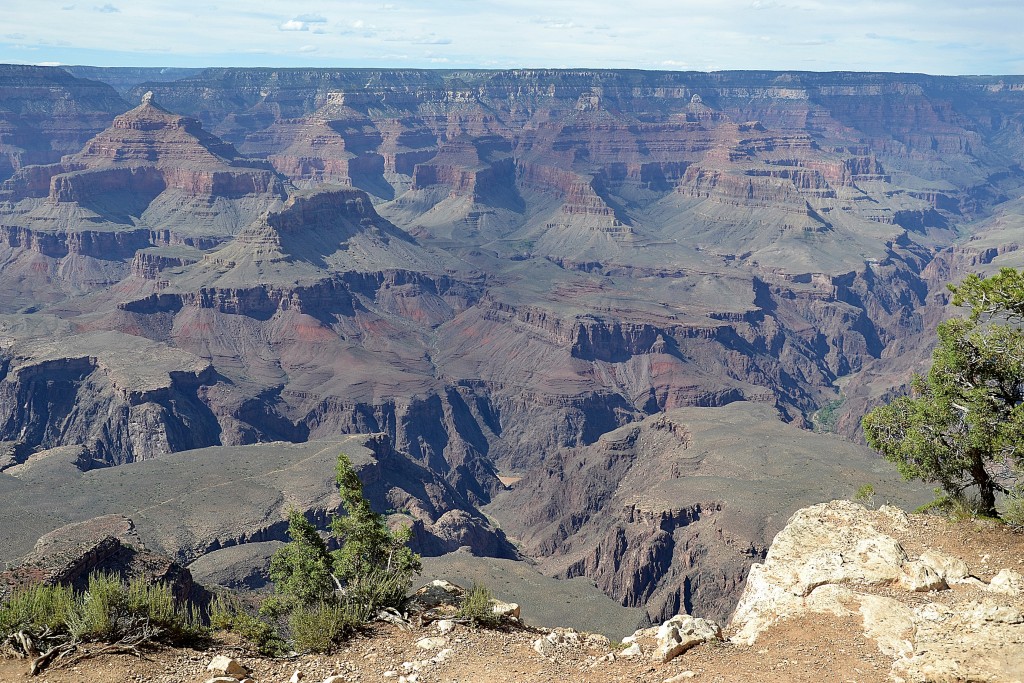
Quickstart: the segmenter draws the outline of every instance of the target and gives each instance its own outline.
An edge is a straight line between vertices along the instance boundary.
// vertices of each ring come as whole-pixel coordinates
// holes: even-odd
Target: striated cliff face
[[[16,442],[23,458],[34,450],[76,444],[85,446],[85,466],[118,464],[220,443],[220,427],[210,409],[199,399],[203,387],[213,383],[214,372],[209,363],[181,351],[124,334],[106,332],[67,336],[55,342],[44,336],[52,330],[20,330],[24,336],[3,351],[0,360],[0,440]],[[20,325],[19,319],[0,319],[0,331]],[[147,358],[145,367],[132,363],[136,358]]]
[[[688,73],[532,70],[502,72],[226,69],[174,73],[109,72],[109,81],[141,104],[130,110],[111,89],[60,70],[0,68],[0,85],[25,112],[63,93],[36,164],[18,161],[0,185],[0,441],[10,468],[63,445],[83,448],[83,463],[115,465],[208,447],[333,439],[340,434],[383,433],[406,465],[381,474],[382,487],[407,469],[405,494],[381,492],[379,504],[423,511],[415,531],[422,547],[445,553],[467,543],[482,553],[510,553],[475,509],[494,499],[494,514],[551,576],[589,576],[624,605],[645,605],[653,620],[685,607],[725,615],[752,560],[761,556],[780,516],[821,496],[843,496],[879,473],[853,445],[802,440],[820,408],[831,404],[835,430],[854,440],[862,412],[906,381],[912,361],[926,361],[932,330],[946,312],[943,284],[971,271],[1020,262],[1024,90],[1020,78],[942,78],[892,74]],[[768,501],[749,492],[781,477],[793,479]],[[214,545],[171,535],[191,559]],[[260,534],[231,541],[267,540],[280,530],[277,519],[259,522]],[[844,453],[858,467],[837,475],[833,453]],[[524,478],[506,491],[497,474]],[[714,433],[716,448],[700,446],[698,435]],[[433,481],[434,493],[411,483],[419,477]],[[835,482],[826,492],[812,483],[830,476]],[[714,455],[744,453],[730,463]]]
[[[59,162],[62,155],[76,153],[88,139],[109,125],[112,119],[125,109],[125,102],[112,87],[102,82],[74,77],[59,69],[21,65],[0,65],[0,101],[5,102],[0,117],[0,182],[29,166]]]
[[[904,502],[927,500],[927,493],[905,484],[867,449],[831,437],[812,434],[781,423],[768,405],[739,402],[724,407],[675,409],[606,433],[592,446],[559,450],[497,497],[487,510],[545,573],[565,578],[586,576],[623,605],[643,607],[654,624],[682,611],[724,621],[731,612],[752,563],[763,560],[771,540],[791,513],[811,500],[850,495],[865,481],[875,482],[876,490]]]

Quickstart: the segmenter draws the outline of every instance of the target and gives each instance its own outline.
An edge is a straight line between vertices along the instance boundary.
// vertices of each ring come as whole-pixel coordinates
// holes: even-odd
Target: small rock
[[[989,584],[988,590],[995,592],[1010,594],[1015,594],[1024,593],[1024,575],[1009,569],[1003,569],[997,574],[993,578]]]
[[[238,680],[247,676],[248,670],[235,659],[222,655],[217,655],[211,661],[206,669],[217,675],[229,677]]]
[[[416,641],[416,647],[423,650],[431,650],[445,647],[448,643],[448,639],[444,637],[426,637]]]
[[[920,555],[920,561],[930,567],[948,583],[956,583],[961,582],[969,577],[970,571],[965,561],[959,558],[948,556],[934,550],[927,550]]]
[[[217,676],[208,680],[204,683],[239,683],[239,679],[233,677],[227,676]]]
[[[582,642],[579,633],[572,629],[563,629],[559,628],[554,630],[547,635],[546,639],[554,645],[561,647],[580,647]]]
[[[610,640],[606,636],[599,634],[588,634],[585,639],[584,644],[589,649],[607,649],[610,644]]]
[[[656,647],[652,655],[653,660],[661,662],[667,662],[695,646],[701,643],[721,639],[721,628],[715,622],[683,614],[674,616],[659,627],[656,633]]]
[[[695,677],[696,673],[692,671],[685,671],[664,680],[663,683],[681,683],[682,681],[691,679]]]
[[[642,653],[641,649],[638,643],[634,642],[629,645],[619,653],[619,656],[629,658],[639,657]]]
[[[542,637],[533,642],[533,648],[537,653],[544,657],[552,657],[556,650],[556,646],[546,637]]]
[[[519,620],[521,613],[520,606],[516,603],[508,603],[497,600],[491,600],[493,614],[500,618],[505,619],[512,619]]]
[[[456,625],[454,621],[445,619],[436,622],[436,627],[438,632],[442,634],[448,633],[454,630]]]
[[[949,589],[946,581],[929,565],[921,561],[913,561],[904,564],[898,581],[901,586],[910,592],[924,592]]]
[[[383,673],[382,677],[387,679],[399,677],[399,673],[395,670],[390,670]]]
[[[290,679],[289,678],[289,683],[298,683],[303,678],[303,674],[300,671],[296,670],[292,675]]]

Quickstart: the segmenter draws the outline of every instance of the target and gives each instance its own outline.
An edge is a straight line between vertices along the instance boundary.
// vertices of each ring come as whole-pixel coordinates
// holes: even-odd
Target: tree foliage
[[[289,524],[288,533],[291,541],[272,555],[269,575],[275,587],[276,596],[265,604],[266,611],[272,614],[285,612],[297,607],[308,607],[320,603],[334,591],[335,583],[332,577],[333,564],[325,542],[318,533],[314,525],[310,522],[297,509],[290,509],[289,514]]]
[[[373,586],[388,585],[397,581],[401,585],[402,597],[414,572],[421,569],[420,557],[407,546],[411,533],[409,526],[394,532],[389,528],[385,516],[373,511],[362,491],[362,485],[347,456],[341,453],[337,463],[337,480],[345,515],[334,518],[331,527],[340,547],[333,554],[335,571],[340,581],[351,590],[357,593]]]
[[[914,376],[910,396],[902,396],[866,415],[862,424],[868,443],[896,465],[904,478],[937,482],[949,497],[962,498],[968,489],[976,487],[982,513],[996,517],[996,492],[1007,492],[1015,466],[1021,462],[1024,445],[1024,331],[1024,274],[1006,267],[989,279],[973,275],[957,286],[950,286],[954,304],[969,307],[969,316],[942,322],[938,328],[938,342],[927,377]]]
[[[263,612],[289,624],[296,647],[320,651],[349,631],[353,625],[371,618],[380,608],[397,606],[405,597],[414,574],[420,570],[420,558],[407,546],[411,533],[410,529],[391,530],[384,515],[375,512],[363,494],[362,484],[348,457],[340,453],[337,463],[336,477],[344,513],[332,520],[330,528],[339,548],[332,553],[313,525],[299,512],[293,509],[289,514],[289,530],[290,542],[276,552],[271,561],[270,576],[275,585],[275,595],[264,603]]]

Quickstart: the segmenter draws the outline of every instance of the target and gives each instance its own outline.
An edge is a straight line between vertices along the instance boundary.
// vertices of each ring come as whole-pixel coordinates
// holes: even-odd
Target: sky
[[[219,66],[445,68],[623,68],[702,71],[740,69],[917,72],[936,74],[1024,74],[1024,0],[575,0],[374,0],[3,0],[0,15],[0,63],[85,64],[104,66]]]

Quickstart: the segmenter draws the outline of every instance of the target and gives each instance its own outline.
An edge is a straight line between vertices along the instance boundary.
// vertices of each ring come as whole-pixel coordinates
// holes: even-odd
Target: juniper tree
[[[362,484],[346,454],[341,454],[337,462],[336,477],[345,514],[334,518],[331,528],[340,548],[333,553],[335,573],[349,595],[368,610],[383,606],[394,606],[404,598],[412,577],[421,567],[420,558],[407,545],[411,535],[411,528],[407,527],[393,531],[389,527],[385,516],[374,511],[363,494]]]
[[[1016,466],[1024,461],[1024,369],[1024,274],[1006,267],[992,277],[969,276],[959,286],[950,286],[954,305],[969,307],[969,316],[942,322],[938,328],[938,343],[932,355],[932,366],[927,375],[913,377],[910,396],[901,396],[865,415],[862,424],[868,443],[896,465],[904,478],[937,482],[949,497],[962,498],[968,488],[976,487],[983,514],[996,516],[996,492],[1006,492]]]

